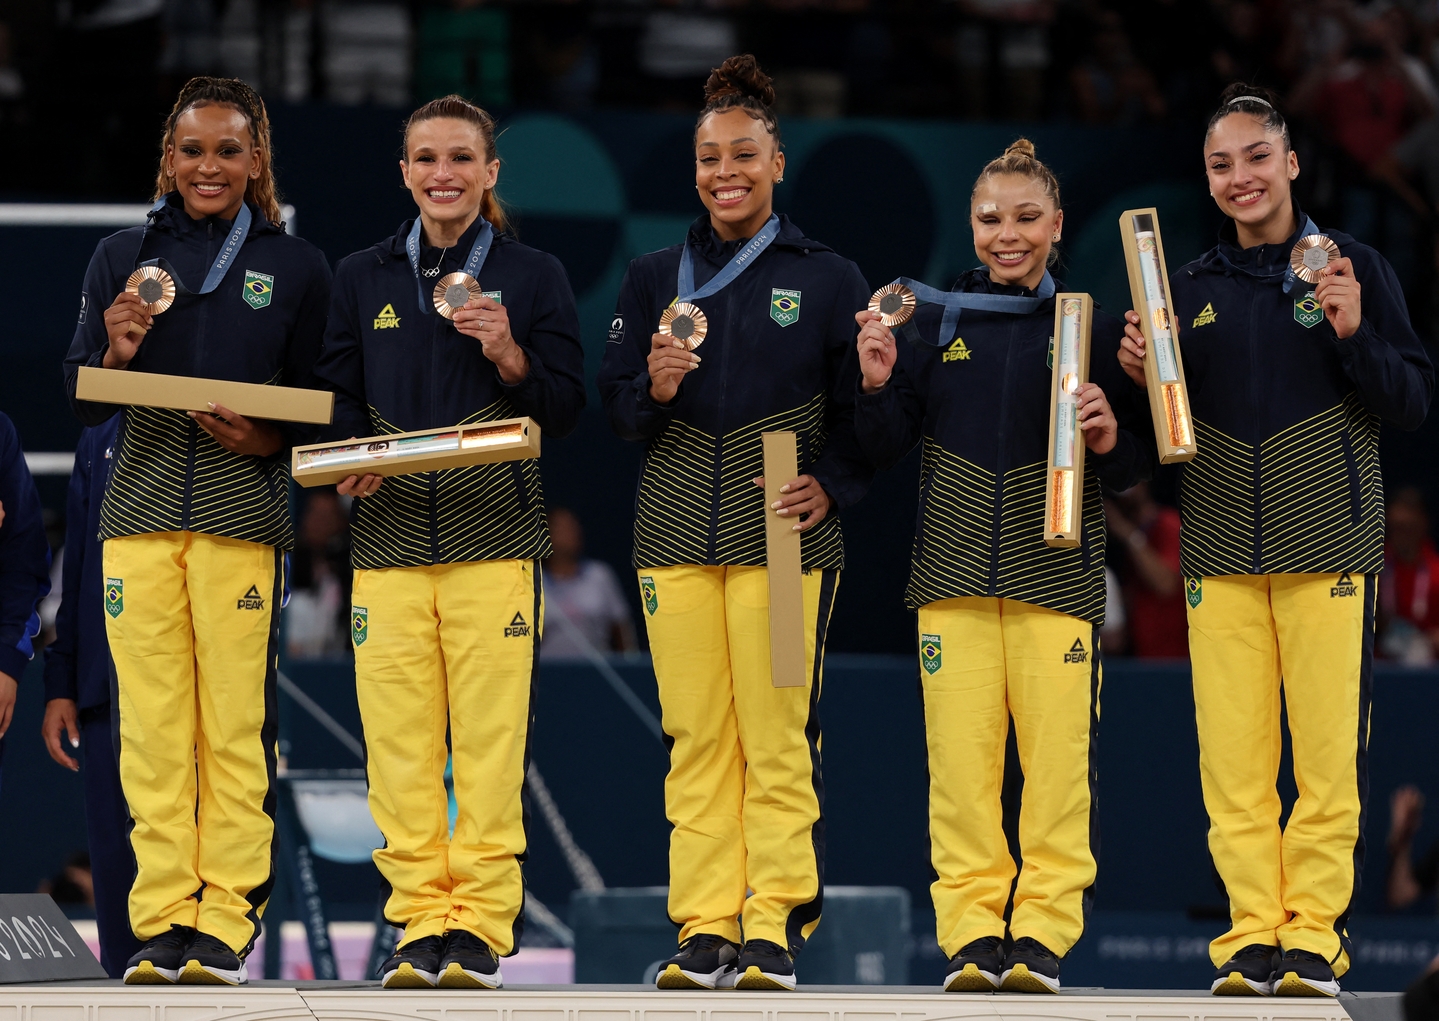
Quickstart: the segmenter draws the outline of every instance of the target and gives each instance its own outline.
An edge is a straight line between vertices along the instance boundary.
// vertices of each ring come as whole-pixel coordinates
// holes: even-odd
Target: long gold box
[[[531,418],[523,417],[294,447],[292,453],[291,472],[295,480],[305,487],[333,484],[352,476],[375,475],[390,476],[540,457],[541,429]]]
[[[1046,493],[1044,542],[1052,548],[1072,548],[1080,545],[1086,444],[1078,417],[1077,387],[1088,381],[1093,307],[1092,297],[1086,293],[1060,293],[1055,295],[1054,345],[1050,415],[1050,437]]]
[[[1160,463],[1182,462],[1193,458],[1197,450],[1179,342],[1179,326],[1174,317],[1167,270],[1156,208],[1150,207],[1123,211],[1119,221],[1129,277],[1133,307],[1140,317],[1140,327],[1146,340],[1145,374]]]
[[[81,366],[78,371],[76,395],[78,399],[102,403],[207,412],[212,402],[249,418],[312,424],[329,424],[333,415],[333,394],[327,391],[162,374],[135,370]]]

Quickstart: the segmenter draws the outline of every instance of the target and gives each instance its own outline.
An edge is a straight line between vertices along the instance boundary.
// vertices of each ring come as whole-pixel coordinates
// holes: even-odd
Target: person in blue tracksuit
[[[113,719],[112,669],[103,612],[103,544],[100,538],[100,510],[109,479],[119,422],[117,415],[98,427],[87,427],[81,435],[67,495],[66,538],[62,569],[61,601],[55,624],[56,638],[45,650],[45,714],[41,733],[52,760],[72,771],[83,769],[86,819],[102,965],[113,978],[122,978],[127,961],[141,946],[130,928],[127,901],[136,866],[128,840],[129,813],[121,787]]]
[[[49,592],[50,556],[38,493],[26,464],[19,438],[11,420],[0,412],[0,763],[3,763],[4,737],[12,722],[20,678],[34,653],[33,641],[41,628],[36,604]]]
[[[1226,90],[1206,132],[1203,151],[1210,193],[1225,218],[1216,247],[1170,275],[1174,319],[1180,331],[1197,452],[1183,467],[1180,486],[1181,542],[1203,794],[1210,817],[1209,848],[1229,904],[1231,928],[1210,945],[1215,995],[1336,995],[1352,954],[1347,928],[1363,869],[1375,604],[1384,555],[1385,507],[1379,453],[1380,421],[1412,431],[1426,418],[1434,386],[1434,370],[1412,326],[1396,275],[1381,254],[1349,235],[1313,224],[1291,194],[1301,168],[1274,94],[1239,83]],[[1297,242],[1325,234],[1339,252],[1310,283],[1290,269]],[[1276,783],[1281,751],[1281,712],[1287,715],[1298,796],[1284,826]],[[1145,344],[1132,311],[1120,361],[1142,385]]]

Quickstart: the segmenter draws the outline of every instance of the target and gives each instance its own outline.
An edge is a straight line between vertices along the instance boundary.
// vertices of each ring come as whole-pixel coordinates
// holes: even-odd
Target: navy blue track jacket
[[[437,278],[462,269],[483,221],[478,219],[443,257],[440,273],[419,288],[404,247],[413,222],[405,221],[393,237],[344,259],[337,270],[329,323],[316,374],[336,392],[336,419],[328,434],[334,439],[429,429],[522,416],[534,418],[545,437],[560,438],[573,430],[585,401],[583,355],[574,298],[563,267],[556,258],[498,233],[478,277],[479,286],[506,308],[513,337],[530,358],[529,374],[513,387],[504,383],[477,340],[464,335],[434,310],[431,295]],[[551,550],[538,462],[529,460],[389,477],[374,495],[354,502],[352,565],[364,569],[503,559],[545,558]],[[434,265],[436,250],[427,248],[421,264]]]
[[[936,339],[943,310],[937,303],[920,305],[910,323],[896,331],[898,358],[890,383],[874,395],[859,394],[856,405],[856,432],[867,455],[883,468],[893,464],[922,440],[919,512],[905,605],[914,608],[943,599],[978,596],[1003,597],[1044,606],[1102,625],[1105,605],[1104,564],[1106,533],[1100,483],[1121,490],[1149,476],[1154,457],[1146,398],[1123,372],[1116,359],[1123,323],[1096,308],[1091,333],[1090,380],[1104,390],[1119,424],[1115,448],[1102,456],[1087,450],[1080,547],[1052,548],[1043,543],[1052,371],[1054,304],[1052,298],[1027,315],[964,310],[955,337],[941,348],[920,339]],[[992,283],[985,267],[963,273],[953,290],[1032,297],[1032,290]]]
[[[0,502],[3,506],[4,519],[0,526],[0,671],[18,681],[34,654],[34,639],[41,628],[36,604],[50,591],[49,573],[50,555],[38,493],[26,463],[17,432],[9,417],[0,412]]]
[[[82,432],[67,493],[66,535],[62,572],[61,600],[55,623],[55,639],[45,650],[45,700],[63,698],[74,700],[81,711],[110,702],[110,656],[103,607],[103,544],[99,534],[100,512],[110,476],[119,422],[117,415],[99,426],[88,427]]]
[[[853,437],[853,400],[858,377],[855,313],[868,301],[869,290],[856,265],[807,237],[783,215],[777,239],[723,290],[696,302],[708,319],[708,334],[698,352],[702,363],[686,375],[673,401],[663,406],[650,399],[647,360],[662,311],[675,300],[681,244],[634,259],[624,277],[598,383],[612,427],[623,439],[647,442],[647,453],[638,488],[635,531],[635,564],[638,568],[692,564],[764,565],[764,494],[751,480],[763,474],[762,431],[793,430],[798,433],[799,470],[816,478],[834,501],[830,516],[802,534],[802,561],[806,568],[842,568],[843,548],[838,512],[862,499],[874,474]],[[686,240],[695,247],[696,286],[710,281],[748,239],[724,243],[714,236],[707,214],[691,225]]]
[[[308,242],[287,234],[251,204],[252,224],[243,244],[217,289],[205,295],[181,295],[155,322],[126,370],[309,388],[315,388],[311,370],[320,348],[329,298],[330,269],[322,253]],[[105,538],[164,531],[193,531],[287,548],[294,544],[288,509],[288,449],[265,459],[228,452],[183,411],[132,407],[124,409],[111,485],[102,509],[101,534]],[[150,229],[129,228],[101,240],[86,272],[78,325],[65,362],[65,382],[73,410],[85,425],[100,425],[122,408],[75,399],[79,366],[101,366],[109,343],[103,317],[138,262],[164,257],[188,288],[199,289],[228,235],[232,223],[213,217],[191,220],[175,192],[164,206],[150,214]],[[281,425],[288,443],[306,443],[316,432],[311,426]]]
[[[1343,233],[1322,229],[1351,261],[1361,288],[1362,323],[1355,335],[1340,341],[1312,296],[1315,288],[1300,281],[1289,295],[1281,290],[1291,251],[1303,227],[1282,244],[1240,249],[1232,220],[1221,230],[1218,246],[1170,276],[1199,453],[1184,465],[1181,484],[1181,562],[1189,577],[1243,574],[1377,572],[1383,567],[1384,503],[1378,444],[1380,419],[1412,431],[1426,417],[1433,389],[1433,368],[1409,321],[1403,294],[1391,267],[1380,254]],[[1295,206],[1298,223],[1306,218]]]

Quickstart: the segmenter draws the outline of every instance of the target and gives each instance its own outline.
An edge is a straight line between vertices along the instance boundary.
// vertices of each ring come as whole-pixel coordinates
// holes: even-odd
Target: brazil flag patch
[[[105,585],[105,594],[104,598],[106,610],[112,618],[118,618],[124,610],[123,585],[123,579],[115,578],[107,578]]]
[[[1202,591],[1202,578],[1191,577],[1186,579],[1185,583],[1186,597],[1191,608],[1197,608],[1202,601],[1203,596]]]
[[[1320,305],[1315,299],[1315,294],[1312,290],[1294,303],[1294,320],[1306,328],[1311,328],[1324,320],[1324,314]]]
[[[798,322],[800,314],[801,291],[773,288],[771,298],[770,317],[783,328]]]
[[[253,309],[261,309],[268,306],[271,302],[273,292],[274,276],[247,270],[242,291],[244,299]]]
[[[942,665],[941,636],[921,633],[920,642],[921,665],[926,672],[931,675],[935,674]]]
[[[643,576],[640,580],[643,600],[647,613],[652,617],[657,611],[658,606],[657,597],[657,589],[653,578],[649,576]]]
[[[352,606],[352,643],[357,647],[365,643],[368,635],[367,607]]]

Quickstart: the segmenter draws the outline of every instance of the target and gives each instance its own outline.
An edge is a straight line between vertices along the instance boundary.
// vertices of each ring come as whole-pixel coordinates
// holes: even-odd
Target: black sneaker
[[[677,954],[661,964],[655,983],[658,989],[702,989],[733,988],[737,976],[736,964],[741,949],[739,945],[721,936],[701,932],[689,937],[681,943]]]
[[[503,983],[498,957],[493,949],[481,938],[465,930],[451,930],[445,934],[444,952],[438,967],[438,986],[444,988],[472,988],[499,989]]]
[[[1057,993],[1060,989],[1060,961],[1058,957],[1037,941],[1028,937],[1022,937],[1015,941],[1013,948],[1005,959],[1000,986],[1003,991],[1034,993]]]
[[[734,988],[752,990],[794,990],[796,986],[793,956],[784,948],[768,940],[755,939],[746,941],[736,964],[737,976]]]
[[[123,977],[124,984],[171,984],[177,981],[184,962],[185,952],[196,935],[196,930],[187,926],[173,924],[169,930],[147,940],[128,961]]]
[[[441,959],[445,951],[445,937],[438,935],[415,938],[398,947],[379,969],[383,988],[433,988],[437,985]]]
[[[1281,953],[1277,947],[1263,944],[1249,944],[1237,951],[1231,958],[1218,968],[1211,986],[1211,993],[1215,995],[1270,995],[1273,989],[1274,971]]]
[[[1002,937],[990,936],[974,940],[964,946],[950,959],[943,987],[945,992],[992,992],[1000,989],[1003,964]]]
[[[202,932],[197,932],[183,956],[184,966],[177,979],[180,984],[242,985],[248,982],[247,970],[243,959],[229,946],[217,938]]]
[[[1331,967],[1324,958],[1313,952],[1295,949],[1284,952],[1276,967],[1272,993],[1278,996],[1325,996],[1336,997],[1341,990]]]

